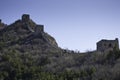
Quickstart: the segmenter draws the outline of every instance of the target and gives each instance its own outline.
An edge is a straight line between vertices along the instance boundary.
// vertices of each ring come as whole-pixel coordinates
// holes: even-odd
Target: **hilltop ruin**
[[[120,50],[119,49],[119,42],[117,37],[115,40],[110,40],[102,39],[101,41],[97,42],[97,51],[103,52],[110,51],[114,49]]]
[[[23,14],[21,18],[21,19],[18,20],[14,22],[18,24],[20,23],[24,23],[24,26],[25,24],[27,28],[32,32],[44,32],[44,25],[37,24],[33,22],[30,18],[30,15],[28,14]],[[1,22],[3,21],[0,19],[0,30],[5,28],[7,25]],[[14,24],[14,23],[13,22],[13,24]],[[8,24],[8,26],[9,26],[9,25]]]
[[[22,15],[22,22],[24,22],[28,28],[29,30],[33,32],[38,32],[41,31],[41,32],[44,32],[44,25],[36,24],[36,25],[33,25],[33,24],[35,24],[30,18],[30,15],[27,14],[24,14]],[[31,23],[32,23],[32,24]],[[32,25],[32,26],[31,26]]]

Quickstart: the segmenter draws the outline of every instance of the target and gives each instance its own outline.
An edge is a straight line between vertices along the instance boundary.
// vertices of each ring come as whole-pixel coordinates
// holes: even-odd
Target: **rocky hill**
[[[41,53],[45,52],[58,51],[60,50],[54,38],[45,32],[44,31],[44,25],[40,25],[36,24],[33,20],[31,20],[29,15],[28,14],[24,14],[23,16],[22,14],[22,19],[15,21],[14,23],[7,26],[6,26],[0,30],[0,41],[1,49],[4,48],[13,47],[17,49],[22,52],[24,52],[28,50],[28,51],[30,50],[32,51],[30,52],[35,51],[35,53]],[[5,46],[2,46],[3,45]]]

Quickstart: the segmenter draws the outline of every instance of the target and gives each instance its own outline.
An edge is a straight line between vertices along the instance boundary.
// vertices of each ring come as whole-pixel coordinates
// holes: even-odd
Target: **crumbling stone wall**
[[[25,23],[28,28],[31,32],[39,33],[40,32],[44,32],[44,26],[42,25],[38,25],[30,19],[30,15],[28,14],[23,14],[22,17],[22,22]]]
[[[115,49],[119,49],[119,45],[118,38],[114,39],[116,40],[102,40],[98,42],[97,43],[97,51],[103,52],[113,50],[115,47]]]
[[[36,25],[35,31],[37,32],[41,31],[42,33],[44,30],[44,26],[42,25]]]

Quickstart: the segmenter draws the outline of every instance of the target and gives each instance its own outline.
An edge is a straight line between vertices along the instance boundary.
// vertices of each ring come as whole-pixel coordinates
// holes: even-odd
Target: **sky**
[[[43,24],[46,32],[53,36],[56,40],[59,46],[60,47],[66,49],[75,50],[79,50],[80,52],[84,52],[94,50],[96,50],[96,42],[100,41],[102,39],[108,39],[112,40],[116,38],[119,38],[120,40],[120,0],[0,0],[0,20],[1,18],[3,23],[10,24],[17,20],[17,19],[21,19],[22,14],[29,14],[31,19],[37,23],[38,24]]]

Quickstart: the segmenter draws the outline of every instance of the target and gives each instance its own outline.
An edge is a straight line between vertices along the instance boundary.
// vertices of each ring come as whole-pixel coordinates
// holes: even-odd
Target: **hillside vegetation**
[[[37,24],[30,19],[26,22],[27,24],[21,20],[19,20],[12,24],[7,26],[3,29],[0,30],[0,80],[120,80],[120,50],[115,49],[112,51],[104,53],[101,53],[101,54],[96,51],[92,52],[80,53],[74,51],[63,49],[62,49],[58,46],[54,38],[45,32],[44,31],[40,31],[36,33],[35,29]],[[30,26],[29,28],[27,27]],[[32,29],[33,31],[30,30]]]

